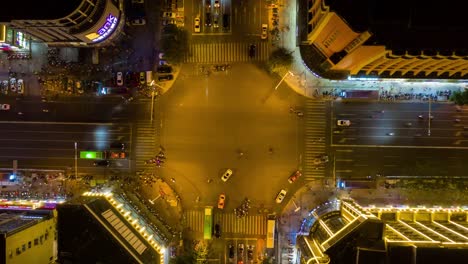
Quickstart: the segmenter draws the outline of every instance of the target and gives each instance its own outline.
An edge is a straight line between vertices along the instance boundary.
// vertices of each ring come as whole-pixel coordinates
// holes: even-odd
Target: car
[[[337,125],[340,126],[350,126],[351,124],[350,120],[337,120]]]
[[[200,19],[201,18],[197,17],[195,19],[194,25],[194,29],[195,33],[199,33],[201,31],[200,26]]]
[[[93,165],[96,166],[105,167],[109,167],[110,165],[110,161],[108,160],[97,160],[95,161],[94,161]]]
[[[254,260],[253,259],[253,248],[255,248],[251,245],[249,245],[247,251],[247,259],[250,261]]]
[[[10,110],[10,105],[8,104],[0,104],[0,110],[6,111]]]
[[[278,204],[282,202],[284,199],[287,193],[287,191],[283,189],[277,194],[275,202],[278,203]]]
[[[125,148],[125,144],[121,142],[112,142],[111,144],[110,142],[109,148],[112,149],[119,149],[124,150]]]
[[[173,76],[171,73],[170,75],[166,75],[160,76],[158,78],[159,81],[164,81],[173,80]]]
[[[213,21],[213,27],[215,28],[219,28],[218,17],[218,15],[215,15]]]
[[[223,28],[228,29],[230,27],[229,14],[223,14]]]
[[[123,73],[121,72],[117,72],[116,79],[117,86],[122,86],[123,84]]]
[[[230,259],[233,259],[235,255],[235,250],[233,245],[231,244],[228,246],[229,250],[229,255],[228,255]]]
[[[131,20],[131,25],[138,26],[145,25],[146,23],[146,22],[145,18],[139,17],[141,18],[135,18]]]
[[[231,169],[227,169],[225,173],[223,174],[221,178],[224,182],[228,181],[231,176],[232,176],[233,172]]]
[[[10,89],[12,92],[16,92],[16,87],[17,85],[16,80],[15,78],[11,78],[10,81]]]
[[[143,4],[144,4],[144,0],[132,0],[132,3]]]
[[[216,238],[220,238],[221,237],[221,233],[220,226],[219,224],[215,224],[214,230],[214,234]]]
[[[140,72],[139,77],[139,83],[144,85],[146,82],[146,73],[144,72]]]
[[[267,39],[268,34],[267,33],[268,29],[268,25],[266,24],[262,24],[261,37],[261,39]]]
[[[211,0],[206,0],[205,2],[205,6],[207,10],[211,9]]]
[[[166,18],[170,18],[175,19],[176,17],[176,13],[172,12],[163,12],[163,17]]]
[[[333,134],[343,134],[343,130],[339,129],[335,130],[334,129]]]
[[[293,183],[294,182],[301,176],[302,176],[302,174],[300,170],[298,170],[296,171],[289,176],[288,181],[289,183]]]
[[[172,71],[172,67],[167,65],[164,65],[157,67],[157,72],[160,73],[171,73]]]
[[[251,44],[249,47],[249,57],[255,57],[256,51],[256,46],[255,44]]]
[[[215,0],[214,3],[214,7],[216,8],[220,8],[220,1],[219,0]]]
[[[110,152],[109,158],[110,157],[112,159],[124,159],[126,158],[126,154],[125,152],[111,151]]]
[[[225,202],[225,198],[226,198],[224,193],[223,193],[219,195],[218,204],[218,208],[220,209],[224,209]]]
[[[205,20],[205,26],[210,27],[211,27],[211,15],[210,13],[206,13]]]
[[[240,243],[242,244],[238,244],[238,253],[237,251],[238,260],[241,259],[241,261],[243,256],[244,250],[244,244]]]
[[[42,112],[47,113],[49,112],[49,109],[45,108],[44,109],[43,107]]]
[[[19,94],[23,94],[24,92],[24,83],[23,79],[18,79],[17,82],[17,93]]]

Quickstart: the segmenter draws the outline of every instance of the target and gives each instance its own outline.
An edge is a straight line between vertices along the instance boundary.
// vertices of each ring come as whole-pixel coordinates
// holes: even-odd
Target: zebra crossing
[[[325,101],[309,99],[307,99],[305,105],[305,114],[304,118],[305,126],[304,125],[305,133],[304,132],[305,139],[303,165],[303,174],[306,180],[311,180],[325,177],[325,163],[317,164],[317,157],[324,155],[326,152],[325,136],[326,132],[326,105]]]
[[[266,235],[267,229],[267,217],[264,215],[249,215],[242,218],[237,218],[234,213],[214,213],[213,224],[220,224],[223,233],[237,234],[248,235]],[[186,221],[187,225],[192,231],[197,232],[203,232],[204,222],[204,210],[190,210],[185,213]]]
[[[136,171],[140,171],[153,168],[155,166],[150,164],[145,164],[145,161],[152,157],[156,156],[156,132],[154,126],[150,122],[146,121],[142,121],[134,124],[136,133],[135,138],[135,151]]]
[[[235,42],[221,43],[213,43],[191,44],[185,58],[185,63],[226,63],[237,62],[260,61],[264,61],[268,59],[269,55],[269,49],[270,45],[266,42],[248,43]],[[249,46],[252,44],[256,44],[256,49],[255,56],[249,58]]]

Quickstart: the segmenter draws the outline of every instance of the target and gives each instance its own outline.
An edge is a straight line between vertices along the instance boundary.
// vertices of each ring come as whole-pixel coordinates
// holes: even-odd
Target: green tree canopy
[[[277,50],[273,51],[268,62],[268,68],[270,72],[278,72],[282,70],[288,70],[290,67],[294,59],[291,52],[284,48],[278,48]]]
[[[186,53],[188,49],[188,35],[186,30],[182,28],[179,28],[173,24],[169,24],[163,28],[163,33],[161,37],[161,49],[164,53],[167,60],[172,63],[181,63],[183,60]]]
[[[459,91],[457,91],[453,92],[450,98],[450,100],[454,102],[455,104],[459,105],[463,105],[468,104],[468,90],[465,89],[463,92]]]

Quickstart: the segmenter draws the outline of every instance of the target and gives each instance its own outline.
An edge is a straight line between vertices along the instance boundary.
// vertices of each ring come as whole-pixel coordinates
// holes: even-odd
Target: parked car
[[[93,165],[96,166],[109,167],[110,165],[110,161],[108,160],[98,160],[94,161]]]
[[[226,198],[224,193],[223,193],[219,195],[218,204],[218,208],[220,209],[224,209],[225,202],[225,198]]]
[[[253,246],[251,245],[249,245],[247,251],[247,258],[250,262],[251,261],[253,260]]]
[[[225,182],[232,176],[233,172],[231,169],[227,169],[225,173],[223,174],[221,178],[223,182],[224,181]]]
[[[200,19],[201,18],[197,17],[195,19],[194,25],[194,29],[195,33],[199,33],[201,31],[200,24]]]
[[[228,29],[230,27],[229,14],[223,14],[223,28]]]
[[[220,1],[219,0],[215,0],[214,3],[214,7],[216,8],[220,8]]]
[[[12,92],[16,92],[16,84],[17,86],[16,80],[15,78],[11,78],[10,81],[10,89]]]
[[[337,120],[337,125],[340,126],[350,126],[351,124],[350,120]]]
[[[242,244],[238,244],[238,251],[237,253],[238,259],[242,259],[244,251],[244,244],[240,243]]]
[[[123,73],[121,72],[117,72],[116,79],[117,86],[122,86],[123,84]]]
[[[218,15],[214,15],[213,23],[213,27],[215,28],[219,28]]]
[[[139,83],[143,85],[146,83],[146,73],[144,72],[140,72],[139,77]]]
[[[145,18],[141,17],[139,18],[135,18],[131,20],[131,25],[137,26],[141,25],[145,25],[146,23],[146,22]]]
[[[292,175],[289,176],[288,181],[289,183],[293,183],[294,182],[301,176],[302,176],[302,172],[301,174],[300,170],[295,171]]]
[[[267,30],[268,32],[268,25],[266,24],[262,24],[261,37],[261,39],[267,39],[268,34]]]
[[[1,110],[5,111],[10,110],[10,105],[8,104],[0,104],[0,110]]]
[[[112,149],[119,149],[124,150],[125,148],[125,144],[121,142],[112,142],[111,144],[110,142],[109,148]]]
[[[17,84],[17,93],[19,94],[23,94],[24,92],[24,84],[23,79],[18,79]]]
[[[284,199],[287,193],[287,191],[283,189],[277,194],[275,202],[278,203],[278,204],[282,202]]]
[[[205,0],[205,6],[207,10],[211,9],[211,0]]]
[[[166,75],[160,76],[158,78],[159,81],[162,81],[173,80],[173,76],[171,73],[170,75]]]
[[[172,67],[167,65],[161,65],[163,66],[159,66],[157,69],[157,72],[160,73],[171,73],[172,71]]]
[[[229,246],[229,259],[233,259],[235,254],[235,250],[233,245],[231,243]]]
[[[125,152],[115,151],[110,151],[109,157],[112,159],[124,159],[126,158],[126,154]]]

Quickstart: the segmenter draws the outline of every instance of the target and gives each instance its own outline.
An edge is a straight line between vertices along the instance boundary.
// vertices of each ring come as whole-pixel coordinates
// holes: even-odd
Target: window
[[[21,253],[20,248],[16,248],[16,255],[22,254]]]
[[[26,244],[23,244],[22,247],[22,251],[23,253],[26,249]]]
[[[28,248],[31,248],[32,244],[32,242],[30,240],[28,243]]]
[[[37,237],[35,240],[34,238],[34,245],[38,245],[39,243],[39,241]]]
[[[42,245],[43,241],[44,236],[42,234],[40,237],[40,242]]]

